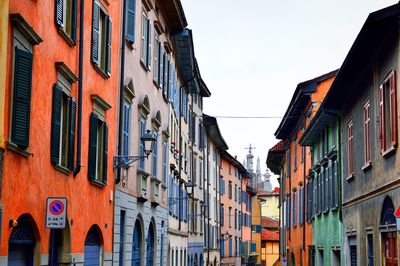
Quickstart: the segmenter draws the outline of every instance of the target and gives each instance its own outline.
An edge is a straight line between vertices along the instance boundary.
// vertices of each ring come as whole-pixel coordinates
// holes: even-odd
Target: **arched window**
[[[141,225],[139,220],[137,220],[135,224],[133,236],[132,249],[132,266],[140,266],[141,264],[141,250],[142,234]]]
[[[154,259],[155,255],[155,246],[154,248],[155,243],[154,239],[155,239],[153,222],[152,224],[151,222],[150,224],[147,237],[146,246],[146,266],[153,266]]]

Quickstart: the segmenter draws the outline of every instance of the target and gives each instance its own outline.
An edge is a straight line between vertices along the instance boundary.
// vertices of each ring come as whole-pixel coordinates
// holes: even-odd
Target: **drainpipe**
[[[208,205],[207,207],[207,266],[210,265],[210,209]],[[208,194],[209,196],[209,158],[208,154],[209,150],[207,150],[207,170],[206,168],[207,174],[207,191],[206,195],[207,199],[207,204],[209,205],[210,204]]]
[[[178,229],[181,230],[181,226],[182,202],[182,194],[181,185],[182,181],[181,172],[183,155],[182,148],[182,121],[182,110],[183,112],[182,103],[182,89],[184,89],[185,84],[180,86],[179,95],[179,111],[180,109],[179,115],[178,126],[179,146],[179,165],[178,174],[179,182],[178,198],[179,210],[178,215],[179,225]]]
[[[124,96],[124,83],[125,61],[125,40],[126,22],[125,24],[126,18],[126,0],[124,0],[123,3],[123,16],[121,40],[121,59],[120,86],[120,91],[119,106],[118,129],[118,141],[117,154],[118,156],[122,155],[122,150],[123,128],[123,118]],[[117,177],[114,184],[118,184],[121,180],[122,170],[121,168],[117,168]]]
[[[80,0],[80,14],[79,37],[79,72],[78,95],[78,114],[77,137],[77,154],[76,165],[73,171],[73,175],[75,178],[80,171],[81,169],[81,157],[82,135],[82,105],[83,77],[84,76],[83,71],[83,66],[84,46],[83,48],[84,42],[84,0]]]

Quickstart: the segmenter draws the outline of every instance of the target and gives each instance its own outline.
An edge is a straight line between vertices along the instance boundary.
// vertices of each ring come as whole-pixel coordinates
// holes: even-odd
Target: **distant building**
[[[246,168],[247,171],[253,176],[252,179],[252,183],[254,188],[258,191],[272,191],[272,186],[270,180],[271,175],[268,169],[269,168],[267,168],[265,173],[263,174],[261,170],[260,159],[258,156],[257,160],[256,169],[254,173],[254,166],[253,161],[254,155],[252,154],[252,150],[256,148],[254,147],[250,144],[248,148],[249,153],[247,154],[243,164]]]

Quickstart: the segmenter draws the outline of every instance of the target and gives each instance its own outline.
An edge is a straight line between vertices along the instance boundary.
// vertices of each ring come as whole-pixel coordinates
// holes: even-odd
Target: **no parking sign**
[[[67,199],[65,198],[47,198],[46,211],[46,228],[50,228],[61,229],[65,228],[66,224]]]

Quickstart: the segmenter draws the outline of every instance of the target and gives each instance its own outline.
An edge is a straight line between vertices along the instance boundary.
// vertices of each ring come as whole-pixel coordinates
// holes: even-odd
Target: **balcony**
[[[136,186],[137,196],[137,200],[140,202],[144,202],[148,200],[147,186],[148,178],[150,175],[150,174],[143,170],[139,169],[137,171],[137,182]]]
[[[161,182],[158,178],[154,177],[151,177],[150,181],[151,181],[150,201],[152,205],[153,206],[155,207],[159,205],[161,201],[160,196],[160,186]]]

